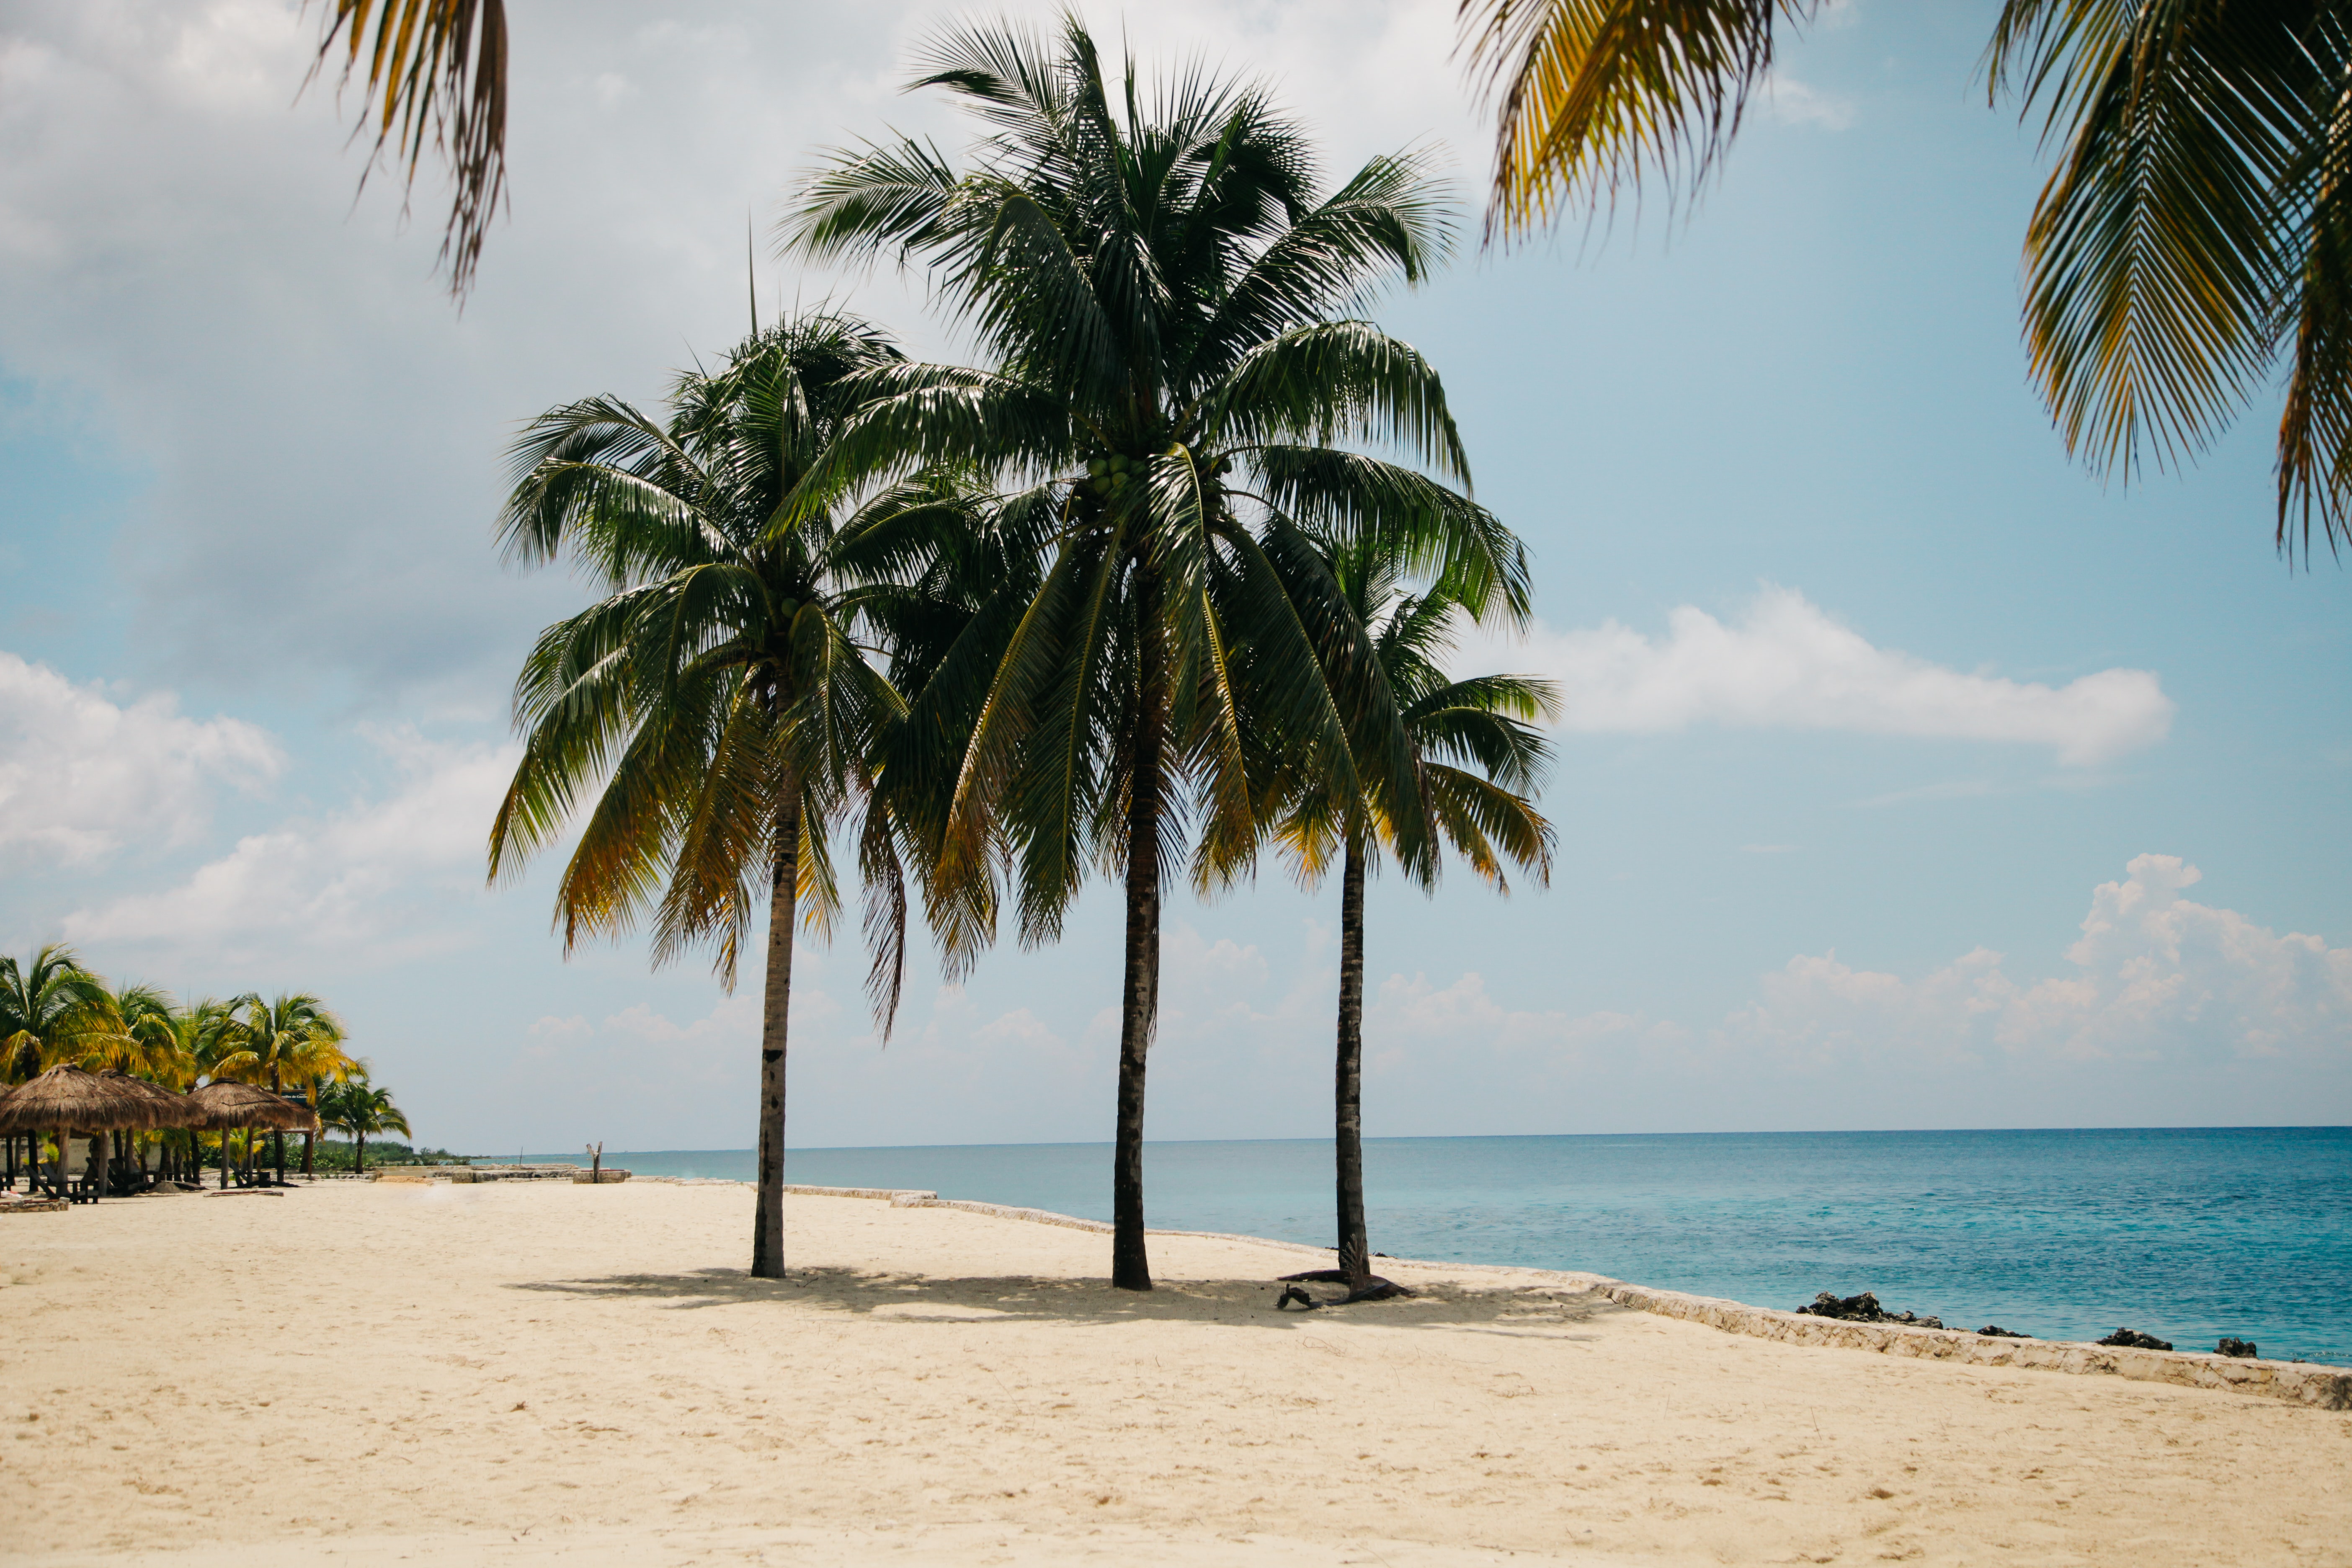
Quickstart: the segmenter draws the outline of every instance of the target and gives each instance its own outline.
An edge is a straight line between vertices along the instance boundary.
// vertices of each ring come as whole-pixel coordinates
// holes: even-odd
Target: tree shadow
[[[782,1280],[754,1279],[744,1269],[711,1268],[674,1274],[636,1274],[518,1282],[507,1289],[595,1300],[654,1301],[672,1310],[759,1305],[833,1310],[929,1323],[1027,1321],[1105,1324],[1148,1321],[1189,1321],[1283,1330],[1358,1324],[1559,1337],[1599,1318],[1630,1310],[1595,1292],[1540,1285],[1485,1289],[1452,1282],[1414,1283],[1411,1298],[1303,1310],[1276,1309],[1281,1282],[1256,1279],[1161,1279],[1151,1292],[1119,1291],[1099,1279],[1017,1276],[949,1278],[830,1268],[799,1268]]]

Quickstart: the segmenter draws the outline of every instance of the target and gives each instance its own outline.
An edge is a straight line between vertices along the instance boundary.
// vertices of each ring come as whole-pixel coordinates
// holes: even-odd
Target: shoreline
[[[2318,1410],[2352,1410],[2352,1369],[2326,1363],[2227,1357],[2211,1352],[2130,1349],[2081,1342],[1980,1336],[1969,1331],[1823,1319],[1733,1300],[1649,1287],[1587,1271],[1397,1258],[1395,1265],[1437,1270],[1470,1270],[1601,1294],[1622,1306],[1751,1338],[1963,1364],[2119,1378],[2278,1399]],[[788,1195],[887,1202],[893,1208],[941,1208],[1108,1235],[1110,1223],[1035,1208],[941,1197],[932,1190],[785,1184]],[[1248,1244],[1321,1258],[1332,1248],[1245,1234],[1149,1228],[1148,1236]],[[651,1175],[629,1179],[656,1185],[747,1187],[755,1184],[730,1178]]]

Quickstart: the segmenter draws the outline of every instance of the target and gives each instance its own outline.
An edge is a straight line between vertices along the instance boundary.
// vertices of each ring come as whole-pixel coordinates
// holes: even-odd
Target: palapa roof
[[[63,1130],[82,1132],[123,1130],[142,1130],[177,1123],[165,1121],[165,1108],[143,1090],[150,1088],[121,1075],[93,1074],[69,1063],[54,1068],[0,1096],[0,1134]]]
[[[205,1119],[200,1125],[207,1130],[263,1128],[313,1131],[318,1125],[310,1109],[253,1085],[216,1080],[193,1091],[187,1098],[203,1108]]]
[[[158,1109],[157,1127],[181,1128],[202,1127],[207,1113],[188,1097],[145,1079],[137,1079],[116,1068],[109,1068],[98,1075],[103,1079],[142,1095]]]

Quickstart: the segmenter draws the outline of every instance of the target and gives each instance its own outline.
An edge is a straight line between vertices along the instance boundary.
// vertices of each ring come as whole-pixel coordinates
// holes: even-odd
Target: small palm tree
[[[342,1022],[315,995],[285,993],[266,1001],[258,993],[248,993],[230,1004],[221,1028],[221,1047],[211,1067],[213,1077],[258,1084],[266,1083],[273,1093],[282,1095],[287,1082],[300,1079],[319,1058],[323,1047],[338,1047],[347,1037]],[[273,1146],[277,1177],[282,1184],[287,1172],[283,1130],[274,1133]]]
[[[316,1113],[325,1087],[347,1078],[355,1067],[354,1059],[344,1051],[341,1039],[314,1037],[297,1047],[288,1057],[287,1079],[299,1087],[307,1105]],[[300,1168],[306,1178],[312,1176],[317,1132],[312,1129],[305,1131]]]
[[[9,1084],[24,1082],[51,1067],[68,1062],[104,1065],[128,1044],[114,998],[102,978],[81,967],[71,947],[54,942],[44,946],[23,965],[12,955],[0,958],[0,1065]],[[41,1163],[38,1134],[28,1134],[28,1161],[37,1176]],[[61,1187],[67,1153],[60,1136],[58,1178]]]
[[[827,923],[838,903],[826,833],[866,784],[865,755],[904,705],[856,641],[861,579],[848,568],[856,536],[840,526],[845,488],[826,468],[857,379],[901,358],[876,329],[848,317],[816,313],[745,341],[719,370],[680,375],[663,422],[610,397],[571,404],[534,419],[514,448],[518,479],[499,521],[509,558],[538,565],[566,552],[601,579],[606,597],[542,633],[516,683],[515,715],[526,749],[489,835],[489,877],[510,877],[583,814],[581,837],[559,880],[555,918],[568,952],[583,935],[619,935],[650,914],[657,964],[700,941],[714,944],[720,982],[731,990],[744,943],[767,917],[752,1274],[781,1279],[790,969],[796,925]]]
[[[1051,38],[1009,26],[958,27],[938,37],[917,82],[952,93],[985,127],[965,169],[908,139],[842,153],[809,184],[787,226],[789,247],[817,259],[920,259],[992,359],[988,369],[879,365],[835,447],[844,475],[929,463],[959,467],[1006,484],[1006,534],[1040,540],[1045,570],[1013,573],[934,672],[917,711],[940,747],[917,772],[938,797],[893,806],[929,835],[919,858],[955,942],[991,926],[1001,874],[1013,884],[1024,942],[1053,941],[1092,866],[1123,883],[1126,908],[1113,1204],[1113,1284],[1150,1289],[1141,1178],[1145,1068],[1157,1017],[1160,902],[1192,827],[1197,881],[1238,875],[1263,837],[1251,774],[1254,730],[1276,730],[1312,766],[1390,805],[1406,840],[1419,830],[1402,742],[1353,749],[1328,678],[1373,679],[1305,526],[1395,538],[1495,593],[1525,600],[1518,544],[1465,496],[1415,468],[1356,450],[1380,445],[1461,482],[1468,468],[1437,374],[1416,351],[1347,313],[1378,283],[1423,279],[1450,247],[1447,204],[1416,154],[1377,158],[1334,188],[1323,184],[1305,133],[1258,89],[1193,71],[1160,88],[1107,80],[1094,39],[1074,17]]]
[[[1542,882],[1549,878],[1554,830],[1528,800],[1549,752],[1532,721],[1557,717],[1557,690],[1550,681],[1505,674],[1452,680],[1442,668],[1466,605],[1449,582],[1415,594],[1403,588],[1395,554],[1373,543],[1333,550],[1326,561],[1356,619],[1369,629],[1382,682],[1366,691],[1367,700],[1394,705],[1394,715],[1371,727],[1352,714],[1358,732],[1401,731],[1412,755],[1430,831],[1482,878],[1507,894],[1506,859],[1528,869]],[[1370,1274],[1362,1163],[1361,1068],[1366,880],[1385,846],[1394,852],[1401,836],[1379,800],[1337,789],[1328,778],[1293,775],[1277,788],[1292,804],[1277,832],[1303,882],[1314,886],[1338,859],[1341,881],[1340,964],[1335,1071],[1335,1154],[1339,1268],[1328,1272],[1360,1298],[1393,1289]],[[1395,856],[1407,874],[1426,888],[1436,882],[1436,858]]]
[[[414,1136],[408,1121],[394,1101],[388,1089],[369,1082],[364,1065],[354,1063],[345,1078],[328,1086],[323,1091],[319,1110],[323,1123],[352,1137],[354,1142],[354,1171],[364,1173],[364,1147],[367,1138],[393,1131]]]

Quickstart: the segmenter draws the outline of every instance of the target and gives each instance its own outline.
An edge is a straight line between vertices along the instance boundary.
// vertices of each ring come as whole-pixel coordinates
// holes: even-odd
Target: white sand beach
[[[2352,1415],[2225,1393],[1773,1343],[1635,1311],[1501,1271],[1400,1267],[1418,1300],[1301,1314],[1275,1312],[1272,1277],[1304,1266],[1300,1251],[1264,1244],[1155,1237],[1156,1293],[1111,1292],[1106,1237],[965,1213],[838,1198],[790,1198],[791,1280],[746,1277],[751,1194],[742,1187],[331,1184],[271,1196],[142,1198],[0,1222],[0,1558],[25,1563],[1019,1563],[1465,1565],[1501,1563],[2352,1563]]]

